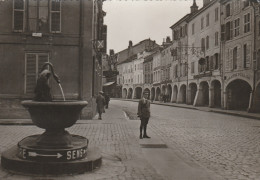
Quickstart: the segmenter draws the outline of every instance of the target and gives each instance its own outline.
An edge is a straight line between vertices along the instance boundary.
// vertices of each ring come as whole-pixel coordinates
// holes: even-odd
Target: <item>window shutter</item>
[[[250,66],[250,61],[251,57],[250,53],[251,49],[251,44],[247,44],[247,50],[246,54],[247,52],[246,57],[246,68],[249,68]]]
[[[234,25],[233,25],[235,21],[230,21],[230,39],[233,39],[233,29]]]
[[[230,49],[229,52],[229,71],[233,69],[233,49]]]
[[[226,49],[226,53],[225,51],[226,56],[225,69],[227,72],[229,69],[229,61],[230,57],[228,56],[230,56],[229,52],[230,54],[229,49]]]
[[[39,73],[44,63],[49,61],[48,58],[48,54],[39,54],[38,57],[38,73]],[[49,68],[49,66],[46,67]]]
[[[224,24],[222,25],[221,26],[221,41],[225,41],[225,24]]]
[[[25,94],[32,94],[34,93],[34,89],[36,85],[36,64],[37,66],[36,61],[36,54],[26,54],[26,77],[25,82],[26,80],[25,85]]]
[[[213,70],[214,69],[214,65],[213,56],[211,56],[210,59],[210,70]]]
[[[241,56],[242,58],[241,53],[241,46],[239,46],[241,45],[237,46],[237,51],[238,49],[237,54],[237,69],[241,69],[242,67],[242,61],[243,63]]]

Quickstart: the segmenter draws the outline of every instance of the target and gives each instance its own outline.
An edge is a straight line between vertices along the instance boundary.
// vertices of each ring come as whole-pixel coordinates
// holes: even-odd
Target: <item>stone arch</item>
[[[155,88],[153,86],[151,89],[151,100],[154,101],[155,99]]]
[[[135,98],[137,99],[141,99],[142,95],[142,88],[140,87],[136,87],[135,90]]]
[[[247,109],[249,106],[250,95],[252,90],[252,88],[248,82],[244,80],[240,79],[238,79],[231,81],[226,87],[226,105],[227,109],[242,110],[247,110]]]
[[[123,88],[122,93],[122,98],[126,99],[127,97],[127,89],[125,88]]]
[[[211,83],[211,89],[210,87],[211,94],[211,98],[210,107],[221,107],[221,82],[218,80],[213,80]]]
[[[161,92],[163,95],[166,94],[166,86],[164,85],[162,85],[162,91]]]
[[[132,99],[133,93],[133,89],[131,88],[129,88],[128,93],[127,99],[128,97],[128,99]]]
[[[155,100],[158,101],[160,100],[161,90],[158,86],[156,89],[156,93]]]
[[[254,91],[253,105],[253,109],[252,107],[251,112],[255,112],[260,113],[260,82],[258,82],[256,86],[255,93]]]
[[[172,102],[177,102],[178,88],[178,86],[176,85],[174,85],[173,89]]]
[[[167,86],[167,102],[170,102],[171,101],[172,91],[172,87],[169,83]]]
[[[179,90],[177,103],[186,103],[186,88],[187,88],[185,84],[183,84],[180,86],[180,90]]]
[[[189,86],[190,91],[189,92],[189,98],[190,96],[189,100],[189,104],[192,104],[193,106],[196,95],[197,91],[197,84],[195,83],[190,83]]]
[[[199,87],[201,92],[200,96],[201,94],[200,99],[200,105],[203,106],[209,106],[209,86],[208,82],[204,81],[201,81]]]

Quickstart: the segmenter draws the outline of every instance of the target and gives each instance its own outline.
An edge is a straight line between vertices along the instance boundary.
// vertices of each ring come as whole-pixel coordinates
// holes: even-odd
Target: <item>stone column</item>
[[[227,98],[227,92],[225,90],[223,93],[223,109],[227,109],[227,100],[228,96]]]
[[[191,101],[191,91],[190,87],[186,87],[189,89],[187,89],[186,100],[186,104],[191,105],[192,104]]]
[[[210,108],[214,107],[214,88],[211,88],[210,86],[209,91],[209,106]]]
[[[194,100],[194,104],[192,105],[197,106],[198,106],[202,105],[203,99],[203,95],[202,88],[201,87],[197,87],[197,90],[196,95]]]

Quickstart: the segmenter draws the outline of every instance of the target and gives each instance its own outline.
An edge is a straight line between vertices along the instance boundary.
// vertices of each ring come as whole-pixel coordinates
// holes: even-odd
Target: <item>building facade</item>
[[[220,3],[215,0],[208,3],[203,7],[191,16],[189,20],[188,30],[188,42],[191,48],[189,48],[188,59],[189,59],[188,66],[189,75],[187,84],[188,90],[187,98],[188,104],[192,104],[198,106],[221,107],[221,98],[222,80],[221,76],[220,49]]]
[[[223,66],[223,74],[224,84],[223,88],[224,94],[224,108],[227,109],[246,110],[250,110],[252,105],[251,102],[253,101],[256,77],[255,71],[256,67],[256,46],[255,39],[258,37],[255,33],[255,15],[256,11],[255,4],[248,0],[246,1],[221,1],[221,8],[223,13],[221,19],[222,38],[221,36],[222,44],[222,58],[224,59]]]
[[[101,54],[104,49],[97,49],[95,45],[96,41],[102,39],[106,33],[103,23],[104,12],[102,10],[102,1],[62,1],[48,0],[44,1],[38,0],[31,1],[27,0],[10,0],[1,2],[0,29],[0,84],[3,85],[0,90],[2,118],[24,118],[28,118],[28,113],[20,106],[20,101],[26,99],[32,99],[34,95],[34,89],[40,68],[44,62],[49,62],[53,64],[55,71],[60,78],[66,99],[73,99],[86,100],[89,104],[82,112],[81,118],[92,118],[95,114],[95,96],[101,88],[102,78],[102,69]],[[51,78],[49,84],[51,87],[54,99],[62,99],[59,87],[55,81]],[[10,108],[15,109],[19,112],[18,117],[14,114],[10,117],[10,113],[6,114]]]
[[[163,43],[162,47],[152,55],[153,81],[150,85],[151,89],[151,100],[160,101],[164,95],[169,96],[170,102],[189,104],[195,106],[205,106],[224,109],[243,110],[251,112],[260,112],[260,9],[260,5],[258,1],[252,0],[239,1],[235,0],[203,0],[203,6],[199,10],[195,0],[194,0],[190,13],[186,15],[170,27],[172,31],[172,42],[167,46]],[[147,80],[144,85],[148,87]],[[145,74],[149,73],[145,70]],[[144,91],[144,88],[139,90]]]

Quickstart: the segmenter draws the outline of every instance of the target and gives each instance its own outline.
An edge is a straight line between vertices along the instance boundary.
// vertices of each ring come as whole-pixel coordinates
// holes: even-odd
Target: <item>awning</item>
[[[112,81],[114,82],[108,82],[102,85],[104,86],[108,86],[114,84],[116,82]]]

